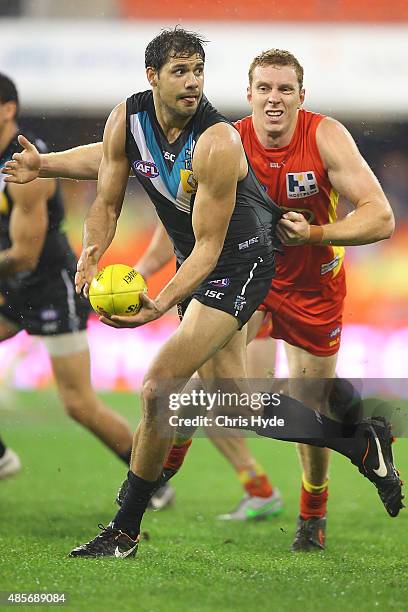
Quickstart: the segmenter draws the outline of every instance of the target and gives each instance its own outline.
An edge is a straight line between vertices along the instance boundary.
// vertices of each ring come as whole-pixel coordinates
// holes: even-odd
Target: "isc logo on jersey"
[[[287,173],[286,178],[287,194],[289,199],[296,199],[308,197],[317,194],[319,190],[314,172],[312,171],[304,171],[306,172],[292,173]]]
[[[159,176],[159,172],[157,167],[154,162],[141,160],[138,160],[133,163],[133,168],[135,172],[142,176],[146,178],[150,178],[151,179]]]

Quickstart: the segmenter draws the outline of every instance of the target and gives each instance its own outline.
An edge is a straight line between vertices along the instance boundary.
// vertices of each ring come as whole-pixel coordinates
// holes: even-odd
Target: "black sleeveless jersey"
[[[195,114],[172,145],[167,140],[156,117],[152,91],[133,94],[126,102],[126,153],[133,171],[155,206],[156,210],[172,241],[178,262],[182,262],[190,254],[195,242],[191,219],[197,186],[192,170],[192,162],[195,146],[201,134],[211,126],[221,122],[230,123],[203,97]],[[241,246],[251,241],[261,244],[269,242],[274,239],[275,226],[281,215],[280,210],[262,188],[248,162],[248,175],[237,184],[236,204],[228,228],[220,261],[225,257],[229,257]]]
[[[20,272],[12,278],[2,279],[1,284],[9,285],[14,288],[22,288],[41,282],[44,276],[48,277],[53,270],[72,266],[73,252],[61,227],[64,219],[64,210],[61,196],[57,188],[55,194],[47,201],[48,213],[48,227],[42,251],[36,268],[32,271]],[[8,184],[4,182],[4,175],[0,175],[0,250],[8,249],[11,245],[9,230],[10,221],[13,208],[13,200],[9,191]],[[10,143],[6,150],[0,156],[0,168],[11,158],[13,154],[22,149],[15,137]],[[42,154],[47,151],[45,143],[29,134],[28,136]]]

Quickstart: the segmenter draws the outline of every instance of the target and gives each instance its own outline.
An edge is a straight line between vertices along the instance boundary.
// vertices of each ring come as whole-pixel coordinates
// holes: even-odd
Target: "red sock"
[[[250,496],[258,497],[262,497],[266,498],[271,496],[273,491],[272,487],[266,474],[262,474],[254,476],[244,483],[244,488]]]
[[[317,518],[325,517],[327,509],[328,489],[327,485],[321,493],[311,493],[307,491],[302,482],[300,502],[300,515],[302,519]]]
[[[178,445],[174,444],[171,448],[168,455],[164,465],[164,469],[171,469],[177,471],[181,468],[183,462],[188,450],[192,443],[192,439],[190,439]]]

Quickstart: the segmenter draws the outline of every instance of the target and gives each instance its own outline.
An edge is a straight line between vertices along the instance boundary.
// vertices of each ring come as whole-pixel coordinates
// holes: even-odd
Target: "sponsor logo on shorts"
[[[235,299],[234,306],[235,310],[238,311],[242,311],[246,303],[246,301],[245,296],[241,295],[237,295]]]
[[[341,326],[336,327],[336,328],[329,332],[329,335],[328,333],[329,338],[334,338],[340,334],[341,332]]]
[[[204,295],[207,297],[216,299],[221,300],[224,295],[224,293],[222,292],[218,292],[214,290],[207,290]]]
[[[259,242],[259,236],[255,236],[255,237],[249,239],[239,244],[238,247],[239,250],[243,250],[254,244]]]
[[[54,309],[45,309],[40,312],[40,318],[44,321],[54,321],[58,319],[58,312]]]
[[[156,164],[151,161],[138,160],[133,163],[133,168],[135,172],[142,176],[146,178],[150,178],[151,179],[159,176],[159,171]]]
[[[223,288],[225,288],[229,286],[231,282],[231,279],[229,278],[223,278],[221,279],[213,280],[208,282],[208,284],[218,287]]]
[[[289,199],[296,199],[308,197],[317,194],[319,190],[314,171],[303,171],[305,172],[291,173],[287,173],[286,178],[287,194]]]
[[[321,275],[324,275],[330,272],[335,269],[338,265],[340,261],[340,257],[337,255],[334,259],[327,263],[322,264],[321,267]]]

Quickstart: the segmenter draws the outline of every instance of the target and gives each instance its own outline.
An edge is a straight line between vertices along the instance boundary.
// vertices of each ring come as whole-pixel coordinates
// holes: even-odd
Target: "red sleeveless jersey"
[[[302,109],[298,111],[297,125],[290,143],[287,147],[267,149],[259,141],[254,129],[251,116],[246,117],[236,122],[235,127],[239,132],[247,155],[257,177],[275,202],[284,209],[302,213],[311,224],[321,225],[333,222],[336,218],[336,211],[339,195],[331,185],[319,153],[316,141],[316,128],[325,116]],[[303,245],[299,246],[283,246],[284,255],[276,258],[276,273],[272,286],[277,289],[308,291],[319,290],[330,285],[335,277],[337,289],[340,278],[344,276],[343,261],[345,248],[334,246],[322,246]]]

